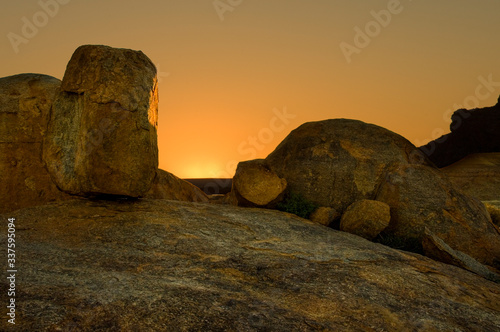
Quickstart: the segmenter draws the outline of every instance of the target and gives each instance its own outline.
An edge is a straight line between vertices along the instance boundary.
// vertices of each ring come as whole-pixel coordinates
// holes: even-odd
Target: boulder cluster
[[[0,79],[0,152],[2,156],[0,170],[5,174],[0,192],[0,213],[57,200],[94,196],[163,198],[193,201],[209,201],[201,190],[169,173],[158,169],[157,129],[158,125],[158,88],[156,68],[149,58],[141,52],[104,46],[84,45],[76,50],[68,64],[62,81],[49,76],[37,74],[22,74]]]
[[[292,192],[317,207],[310,216],[310,220],[398,248],[424,254],[434,258],[443,257],[436,252],[443,246],[429,246],[429,238],[440,241],[459,253],[457,257],[469,257],[494,269],[500,269],[500,230],[493,222],[483,203],[475,197],[468,195],[452,183],[446,175],[433,165],[425,154],[403,137],[383,128],[355,120],[335,119],[304,124],[292,131],[267,158],[240,163],[235,174],[230,201],[242,206],[277,208]],[[448,258],[447,263],[463,266]]]

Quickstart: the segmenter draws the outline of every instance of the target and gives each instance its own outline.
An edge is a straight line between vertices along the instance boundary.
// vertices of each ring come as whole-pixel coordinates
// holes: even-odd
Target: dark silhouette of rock
[[[364,199],[374,199],[379,185],[387,169],[397,163],[428,163],[417,148],[407,140],[401,136],[381,127],[355,120],[343,119],[332,119],[323,121],[306,123],[293,130],[266,159],[269,166],[279,177],[285,178],[288,184],[288,191],[299,193],[307,200],[319,206],[330,207],[341,213],[350,205],[356,201]]]
[[[143,195],[150,189],[158,167],[157,126],[158,98],[156,68],[149,58],[139,51],[112,48],[107,46],[85,45],[76,50],[68,64],[62,83],[61,89],[53,105],[47,133],[44,143],[44,160],[53,179],[60,189],[71,194],[82,195],[91,195],[102,194],[138,197]]]
[[[419,148],[437,167],[444,167],[450,165],[456,162],[470,154],[477,153],[500,152],[500,96],[499,101],[495,106],[478,109],[469,110],[461,109],[454,112],[452,116],[452,122],[450,126],[451,133],[445,135]]]
[[[500,153],[480,153],[469,155],[458,161],[448,166],[440,169],[450,180],[454,185],[469,195],[473,196],[483,201],[494,200],[500,200]]]
[[[42,141],[47,129],[50,110],[54,99],[60,87],[61,81],[49,76],[37,74],[21,74],[0,79],[0,172],[2,179],[0,189],[0,212],[6,212],[21,208],[45,203],[50,201],[68,199],[69,196],[61,192],[51,180],[50,176],[44,166],[42,159]]]
[[[500,230],[493,224],[485,207],[480,201],[469,196],[454,187],[444,175],[437,169],[420,165],[401,165],[388,172],[385,180],[381,185],[376,199],[388,204],[391,209],[391,221],[384,234],[401,240],[409,246],[416,243],[421,244],[426,227],[453,248],[473,257],[481,263],[500,269]],[[406,250],[416,250],[406,246]]]
[[[15,328],[20,331],[320,331],[497,331],[500,324],[500,285],[457,267],[433,261],[422,256],[392,249],[343,232],[336,231],[278,211],[217,205],[158,200],[93,201],[81,199],[20,210],[7,216],[16,218],[21,236],[16,239],[19,246],[16,303],[19,316]],[[7,303],[8,279],[0,280],[0,302]],[[0,247],[7,248],[7,237],[0,237]]]

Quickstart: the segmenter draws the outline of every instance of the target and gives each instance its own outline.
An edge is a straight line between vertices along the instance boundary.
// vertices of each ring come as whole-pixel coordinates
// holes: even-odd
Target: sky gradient
[[[29,72],[46,74],[62,79],[67,64],[76,47],[85,44],[100,44],[143,51],[157,65],[159,81],[159,139],[160,167],[183,178],[210,177],[232,177],[237,161],[266,157],[289,132],[304,122],[335,118],[352,118],[379,125],[402,135],[418,146],[449,132],[451,112],[460,107],[472,108],[494,105],[500,93],[499,0],[400,0],[309,0],[147,0],[143,1],[117,0],[24,0],[3,2],[0,24],[0,77]]]

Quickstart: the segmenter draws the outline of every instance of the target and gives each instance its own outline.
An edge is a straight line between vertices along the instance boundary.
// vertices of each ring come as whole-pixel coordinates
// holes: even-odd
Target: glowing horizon
[[[128,1],[29,0],[5,3],[0,28],[4,36],[0,50],[3,61],[0,77],[29,72],[45,74],[62,79],[66,65],[75,49],[82,44],[100,44],[143,51],[157,65],[159,86],[159,137],[160,167],[182,178],[205,178],[232,177],[237,162],[255,158],[265,158],[293,129],[306,122],[334,118],[351,118],[382,126],[405,137],[418,146],[449,132],[451,112],[461,107],[471,108],[495,105],[500,92],[500,46],[496,45],[500,3],[486,0],[472,1],[443,0],[438,3],[406,0],[348,1],[317,1],[279,0],[271,2],[227,1],[151,1],[147,3]]]

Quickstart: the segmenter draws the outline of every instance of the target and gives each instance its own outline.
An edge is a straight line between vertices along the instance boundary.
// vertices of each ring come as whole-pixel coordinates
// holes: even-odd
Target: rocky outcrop
[[[316,122],[305,123],[291,132],[284,140],[266,159],[271,169],[281,178],[285,178],[288,184],[288,191],[300,193],[305,199],[319,206],[330,207],[342,213],[350,205],[356,201],[364,199],[374,199],[377,189],[387,169],[395,164],[427,163],[419,151],[406,139],[384,128],[355,120],[341,119],[335,119]]]
[[[422,242],[424,252],[426,256],[438,261],[460,267],[477,274],[489,280],[500,283],[500,275],[493,272],[470,256],[458,251],[454,250],[441,239],[426,228]]]
[[[145,198],[173,200],[193,202],[209,202],[209,198],[202,190],[190,183],[181,179],[170,173],[163,170],[158,170],[157,174],[151,188],[144,196]]]
[[[420,150],[425,154],[439,167],[444,167],[452,164],[456,162],[470,154],[479,153],[500,152],[500,120],[500,96],[499,101],[495,106],[478,109],[469,110],[461,109],[454,112],[452,116],[452,122],[450,126],[451,132],[421,147]]]
[[[42,159],[42,141],[47,129],[47,124],[51,107],[56,94],[62,81],[49,76],[37,74],[21,74],[0,79],[0,174],[2,174],[2,184],[0,188],[0,212],[6,212],[29,206],[41,204],[55,200],[65,199],[69,197],[58,190],[44,166]]]
[[[158,98],[156,69],[153,63],[141,52],[104,46],[84,45],[76,50],[68,64],[59,93],[52,108],[51,117],[44,143],[44,160],[53,179],[60,189],[70,194],[83,195],[109,194],[136,197],[142,196],[150,189],[158,168],[157,124]]]
[[[422,256],[392,249],[276,211],[159,200],[90,201],[81,199],[21,210],[8,215],[15,218],[20,236],[16,240],[20,248],[16,262],[20,272],[16,276],[17,329],[24,331],[162,331],[169,329],[184,331],[360,331],[366,330],[395,331],[497,331],[500,324],[500,285],[453,266],[435,262]],[[7,278],[1,278],[0,301],[7,303]],[[0,237],[0,246],[6,247],[6,237]]]
[[[360,200],[350,205],[341,217],[340,230],[343,231],[360,236],[368,240],[374,240],[382,231],[388,227],[391,217],[389,205],[382,202],[371,200]]]
[[[267,207],[277,203],[283,195],[287,186],[287,181],[279,177],[270,169],[265,160],[260,159],[250,161],[240,162],[237,167],[235,175],[232,182],[232,187],[231,194],[234,196],[239,206]]]
[[[385,180],[381,185],[376,199],[389,204],[391,211],[391,221],[389,227],[384,231],[385,235],[403,240],[408,246],[422,242],[425,227],[442,239],[453,248],[468,254],[484,264],[500,269],[500,231],[492,222],[483,204],[478,200],[471,198],[455,188],[439,171],[426,166],[410,165],[401,165],[388,172]],[[405,247],[409,250],[415,250],[415,248]]]
[[[500,200],[500,153],[482,153],[470,155],[448,166],[441,169],[444,174],[447,175],[452,183],[466,193],[479,199],[484,201],[493,200]],[[500,122],[498,127],[500,131]]]

